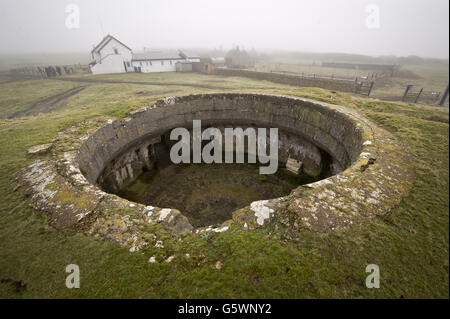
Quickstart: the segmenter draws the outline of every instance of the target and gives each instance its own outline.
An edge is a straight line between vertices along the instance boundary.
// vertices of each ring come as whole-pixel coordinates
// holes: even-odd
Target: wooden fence
[[[404,102],[415,103],[420,103],[420,102],[428,104],[437,104],[441,95],[441,92],[431,91],[427,91],[422,88],[418,89],[414,89],[412,85],[408,85],[406,88],[402,98],[403,103]]]

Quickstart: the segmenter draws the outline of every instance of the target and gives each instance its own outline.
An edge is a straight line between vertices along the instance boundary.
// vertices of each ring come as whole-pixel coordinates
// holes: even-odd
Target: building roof
[[[132,58],[132,60],[170,60],[183,59],[183,58],[179,53],[178,51],[147,51],[149,52],[139,53],[133,53]]]
[[[180,51],[180,55],[184,57],[185,58],[200,58],[200,55],[196,53],[191,51],[181,50]]]
[[[113,39],[131,51],[132,51],[131,48],[130,48],[114,37],[108,34],[108,35],[103,38],[93,49],[91,52],[91,54],[99,51],[105,46]]]
[[[182,50],[177,51],[173,50],[169,51],[151,51],[140,53],[132,53],[132,60],[172,60],[192,58],[201,58],[198,54],[190,51]],[[98,52],[104,47],[113,39],[131,51],[133,50],[114,37],[108,34],[92,49],[91,53]]]

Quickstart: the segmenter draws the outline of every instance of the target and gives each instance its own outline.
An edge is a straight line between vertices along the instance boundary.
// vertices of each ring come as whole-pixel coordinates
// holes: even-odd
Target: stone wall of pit
[[[150,136],[146,139],[141,139],[139,144],[133,143],[126,151],[106,165],[102,173],[97,180],[98,186],[110,193],[117,193],[123,188],[131,183],[144,171],[149,171],[161,164],[160,160],[165,161],[171,146],[178,142],[170,140],[170,131],[160,136]],[[279,165],[284,166],[289,158],[302,162],[302,172],[314,177],[325,176],[338,173],[341,167],[330,161],[329,156],[312,143],[297,135],[293,135],[278,129],[278,155]],[[241,126],[237,127],[233,124],[215,123],[215,127],[222,133],[222,145],[225,145],[225,128],[241,128],[244,132],[248,128],[258,129],[251,126]],[[270,149],[270,143],[269,128],[266,128],[266,150]],[[247,143],[244,143],[244,154],[249,152]],[[189,129],[191,137],[191,150],[193,141],[193,132]],[[157,148],[166,150],[164,155],[159,152]],[[236,142],[233,145],[233,151],[237,151]],[[203,126],[202,130],[208,128]]]
[[[97,185],[113,185],[107,191],[116,192],[127,179],[132,179],[143,167],[152,168],[152,145],[159,142],[159,137],[175,127],[192,127],[192,120],[202,120],[202,129],[211,126],[232,125],[232,127],[276,127],[281,131],[280,148],[286,150],[298,144],[300,148],[306,149],[312,162],[320,164],[317,147],[327,152],[333,159],[334,172],[336,173],[351,165],[360,156],[362,145],[362,135],[357,123],[342,113],[320,104],[305,100],[272,95],[225,93],[223,94],[208,94],[173,97],[160,100],[154,107],[134,113],[125,121],[115,121],[101,128],[84,142],[77,153],[77,161],[81,170],[90,183]],[[302,153],[298,148],[295,153]]]
[[[384,215],[399,204],[412,187],[414,179],[413,165],[408,151],[396,137],[376,125],[354,110],[342,106],[277,95],[248,94],[218,94],[198,95],[164,99],[152,106],[134,113],[124,121],[98,118],[83,122],[58,133],[51,145],[37,146],[29,153],[35,160],[17,173],[18,186],[29,199],[30,205],[47,216],[49,225],[61,229],[72,229],[93,236],[111,240],[133,251],[160,244],[156,235],[163,229],[176,236],[183,233],[222,232],[233,226],[240,226],[246,229],[265,228],[280,232],[286,240],[297,238],[303,231],[325,232],[341,229],[364,222],[371,218]],[[121,165],[131,160],[124,158],[124,163],[117,163],[121,156],[133,157],[132,163],[151,160],[151,156],[139,153],[134,148],[143,147],[142,152],[153,142],[159,142],[150,138],[155,131],[189,122],[194,118],[207,119],[213,122],[222,117],[229,123],[262,124],[266,127],[282,127],[293,132],[325,150],[345,169],[339,173],[316,182],[300,186],[284,197],[257,201],[232,213],[232,219],[221,224],[195,230],[186,217],[176,209],[147,206],[124,199],[100,189],[96,182],[108,166]]]

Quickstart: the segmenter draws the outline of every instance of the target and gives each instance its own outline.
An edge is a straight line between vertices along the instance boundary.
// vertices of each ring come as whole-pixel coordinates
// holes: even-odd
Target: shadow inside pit
[[[224,163],[220,164],[187,164],[167,165],[167,161],[164,161],[154,169],[144,172],[135,180],[116,195],[135,202],[164,208],[168,207],[180,210],[189,220],[194,227],[198,227],[218,224],[230,219],[234,210],[245,207],[254,201],[289,195],[292,190],[300,185],[310,183],[326,177],[326,171],[318,177],[312,177],[304,173],[294,174],[281,167],[273,175],[259,175],[259,164]]]

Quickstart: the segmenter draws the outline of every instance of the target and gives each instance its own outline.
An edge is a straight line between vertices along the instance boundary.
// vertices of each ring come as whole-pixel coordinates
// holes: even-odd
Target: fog
[[[381,0],[375,1],[353,0],[312,0],[308,1],[272,0],[245,1],[241,0],[188,0],[153,0],[149,1],[129,0],[89,0],[70,1],[58,0],[0,0],[0,54],[23,53],[45,53],[87,52],[107,34],[111,34],[136,51],[161,48],[216,48],[229,49],[236,44],[246,49],[321,52],[336,52],[372,55],[395,55],[400,56],[415,55],[426,57],[449,58],[449,0]],[[75,12],[70,4],[75,4],[79,11],[79,25]]]

